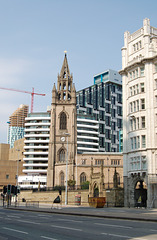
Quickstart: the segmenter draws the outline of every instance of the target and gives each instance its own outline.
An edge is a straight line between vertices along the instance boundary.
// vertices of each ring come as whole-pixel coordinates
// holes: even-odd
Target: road
[[[157,230],[156,223],[151,222],[135,221],[124,220],[108,219],[96,218],[92,217],[72,216],[59,214],[47,213],[30,212],[20,211],[16,210],[0,209],[0,240],[17,240],[21,239],[23,240],[27,239],[36,240],[42,240],[46,239],[53,240],[79,240],[77,239],[88,240],[125,240],[129,239],[134,240],[157,240]]]

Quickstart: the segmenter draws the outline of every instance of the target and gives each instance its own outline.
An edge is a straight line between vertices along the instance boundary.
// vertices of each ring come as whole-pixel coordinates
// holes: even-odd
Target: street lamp
[[[109,159],[107,156],[107,160],[108,170],[108,190],[110,188],[109,185],[109,171],[110,171],[108,163]]]
[[[15,150],[18,151],[18,157],[17,164],[17,168],[16,181],[16,186],[18,186],[18,176],[19,164],[19,160],[20,162],[19,157],[19,151],[21,150],[17,149]]]
[[[68,171],[68,136],[71,134],[67,133],[63,133],[67,136],[67,153],[66,166],[66,183],[65,196],[65,205],[67,205],[67,185]]]

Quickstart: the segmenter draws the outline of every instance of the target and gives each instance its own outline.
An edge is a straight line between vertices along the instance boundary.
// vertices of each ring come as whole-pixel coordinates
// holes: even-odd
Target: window
[[[131,118],[130,123],[130,128],[131,126],[130,130],[133,131],[133,120]]]
[[[132,103],[130,103],[130,113],[132,113],[133,112]]]
[[[157,72],[157,62],[155,65],[155,72]]]
[[[137,84],[136,87],[136,92],[138,95],[139,91],[139,84]]]
[[[105,129],[105,135],[106,139],[111,139],[111,133],[110,129]]]
[[[133,79],[135,79],[135,71],[133,71]]]
[[[139,48],[142,48],[142,43],[143,42],[139,41]]]
[[[6,178],[7,179],[9,179],[9,175],[7,173]]]
[[[146,136],[144,135],[142,135],[142,148],[145,148],[146,146]]]
[[[136,48],[138,51],[139,48],[138,41],[136,44]]]
[[[60,116],[60,128],[61,130],[65,130],[67,125],[67,118],[65,113],[63,111]]]
[[[130,87],[130,96],[132,96],[132,87]]]
[[[61,149],[59,155],[59,162],[65,162],[65,153],[64,149]]]
[[[131,150],[133,150],[133,138],[131,138]]]
[[[140,138],[141,137],[137,136],[137,148],[140,148]]]
[[[155,89],[157,89],[157,79],[155,79]]]
[[[137,105],[137,111],[139,111],[139,100],[136,101]]]
[[[145,128],[145,116],[141,117],[141,124],[142,128]]]
[[[134,130],[136,130],[136,118],[133,119],[134,125]]]
[[[141,93],[145,91],[144,84],[145,83],[141,83],[140,85],[141,91]]]
[[[140,75],[141,77],[144,76],[144,67],[141,67],[140,70]]]
[[[136,51],[136,45],[134,43],[133,47],[133,51]]]
[[[117,112],[118,116],[122,116],[122,107],[121,106],[117,106]]]
[[[136,78],[138,78],[138,69],[136,69]]]
[[[134,137],[134,147],[136,150],[137,146],[136,141],[136,137]]]
[[[111,105],[108,103],[106,103],[105,106],[106,113],[110,113],[111,111]]]
[[[122,103],[122,94],[117,94],[117,99],[118,103]]]
[[[136,93],[136,90],[134,85],[133,87],[133,95],[137,94]]]
[[[64,186],[64,173],[62,171],[60,174],[60,186]]]
[[[132,72],[129,73],[130,79],[131,81],[132,79]]]
[[[136,101],[133,102],[134,108],[134,112],[136,112]]]
[[[141,99],[141,109],[144,110],[145,108],[145,99]]]
[[[142,162],[142,170],[146,170],[147,167],[146,156],[142,156],[141,158]]]
[[[86,175],[83,171],[83,173],[81,173],[80,178],[80,184],[86,181]]]
[[[86,165],[86,159],[82,159],[82,165]]]
[[[139,116],[137,119],[137,129],[139,129]]]
[[[157,107],[157,96],[155,96],[155,107]]]

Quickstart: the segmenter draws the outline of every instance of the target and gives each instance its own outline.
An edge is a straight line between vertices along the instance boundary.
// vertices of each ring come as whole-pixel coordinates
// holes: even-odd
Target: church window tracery
[[[59,153],[59,162],[65,162],[65,153],[64,149],[61,149]]]
[[[60,186],[64,186],[64,173],[62,171],[60,174]]]
[[[80,178],[80,184],[86,181],[86,175],[83,171],[83,173],[81,173]]]
[[[65,130],[67,126],[67,118],[65,113],[63,111],[60,116],[60,128],[61,130]]]

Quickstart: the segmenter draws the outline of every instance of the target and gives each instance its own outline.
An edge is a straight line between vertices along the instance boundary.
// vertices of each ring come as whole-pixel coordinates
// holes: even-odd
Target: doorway
[[[145,207],[146,209],[147,205],[147,187],[145,183],[143,182],[145,181],[140,180],[136,183],[135,188],[134,195],[135,207]]]

